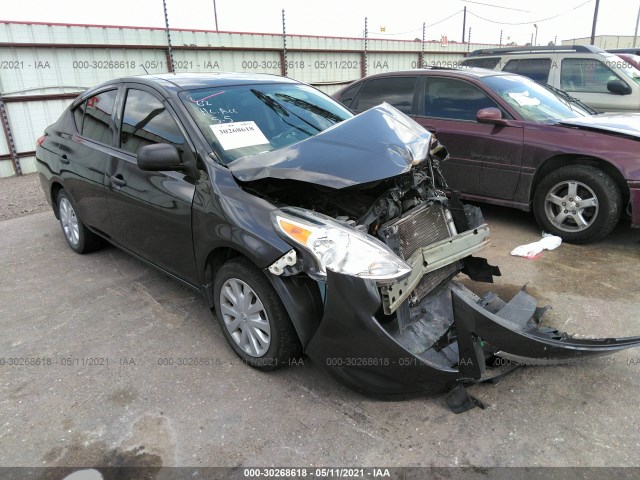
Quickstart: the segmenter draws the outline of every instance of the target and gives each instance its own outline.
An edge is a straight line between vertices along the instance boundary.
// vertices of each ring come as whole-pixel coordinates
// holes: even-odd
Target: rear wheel
[[[622,199],[618,187],[610,177],[595,167],[583,165],[574,165],[561,168],[547,175],[540,183],[536,189],[533,208],[536,219],[541,227],[571,243],[585,243],[603,238],[613,230],[620,219]]]
[[[80,254],[88,253],[97,249],[103,244],[102,239],[89,230],[80,219],[77,214],[77,210],[75,204],[70,196],[64,190],[60,190],[56,200],[61,227],[66,240],[71,249]]]
[[[247,364],[261,370],[270,370],[288,364],[291,359],[300,355],[303,350],[293,326],[281,300],[263,273],[245,258],[235,258],[224,264],[217,272],[214,283],[215,307],[216,316],[226,339],[236,354]]]

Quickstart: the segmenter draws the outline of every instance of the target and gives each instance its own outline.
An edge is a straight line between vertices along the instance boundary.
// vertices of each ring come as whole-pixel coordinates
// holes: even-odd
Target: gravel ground
[[[0,220],[4,220],[42,212],[51,210],[45,198],[37,173],[16,177],[0,178]]]

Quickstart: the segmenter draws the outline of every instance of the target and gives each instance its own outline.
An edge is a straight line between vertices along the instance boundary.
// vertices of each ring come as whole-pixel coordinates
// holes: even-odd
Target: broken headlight
[[[307,273],[318,280],[326,280],[327,269],[343,274],[374,280],[380,283],[391,283],[406,277],[412,271],[409,266],[383,243],[367,234],[340,223],[329,217],[316,212],[295,207],[288,207],[272,212],[272,221],[276,232],[288,242],[300,247],[308,261],[305,262]]]

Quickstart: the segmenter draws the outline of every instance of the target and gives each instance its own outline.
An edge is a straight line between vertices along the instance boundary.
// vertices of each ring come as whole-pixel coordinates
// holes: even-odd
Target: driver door
[[[114,230],[114,239],[123,247],[177,277],[190,283],[196,283],[196,270],[192,238],[191,209],[195,188],[194,181],[183,173],[175,171],[153,172],[140,170],[137,165],[137,152],[143,146],[155,143],[170,143],[177,147],[183,157],[183,162],[194,157],[194,152],[180,123],[168,104],[155,92],[142,86],[127,85],[124,92],[124,105],[118,117],[118,139],[107,175],[107,199]]]

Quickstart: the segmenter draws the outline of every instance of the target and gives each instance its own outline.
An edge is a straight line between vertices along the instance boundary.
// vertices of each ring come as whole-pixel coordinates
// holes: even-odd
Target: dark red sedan
[[[391,104],[437,135],[451,155],[441,166],[450,188],[459,190],[468,199],[533,211],[540,226],[572,243],[583,243],[600,239],[611,232],[625,210],[632,216],[632,226],[640,228],[640,114],[596,114],[587,107],[563,92],[551,90],[523,76],[483,69],[424,69],[373,75],[349,85],[332,96],[357,113],[384,102]]]

